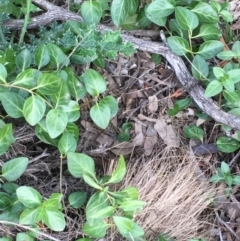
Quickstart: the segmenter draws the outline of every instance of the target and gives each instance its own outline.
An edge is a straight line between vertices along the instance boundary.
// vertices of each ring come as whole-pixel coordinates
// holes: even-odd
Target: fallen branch
[[[127,41],[132,43],[136,49],[153,53],[159,54],[165,58],[170,63],[183,87],[189,94],[193,99],[200,109],[206,113],[210,116],[216,121],[235,129],[240,130],[240,118],[225,112],[210,98],[204,97],[204,89],[199,85],[197,80],[192,77],[187,68],[185,64],[181,58],[173,53],[169,48],[162,43],[153,42],[141,39],[134,37],[129,34],[122,34],[123,41]],[[42,9],[46,11],[46,12],[39,16],[33,17],[31,23],[29,23],[28,28],[31,29],[36,28],[40,26],[44,26],[48,25],[52,22],[58,20],[64,21],[67,20],[75,20],[82,21],[82,17],[78,15],[60,7],[54,5],[44,0],[32,0],[32,2]],[[16,30],[20,29],[23,25],[23,20],[9,20],[4,23],[4,26],[12,30]],[[98,30],[102,32],[112,29],[103,25],[98,25]]]

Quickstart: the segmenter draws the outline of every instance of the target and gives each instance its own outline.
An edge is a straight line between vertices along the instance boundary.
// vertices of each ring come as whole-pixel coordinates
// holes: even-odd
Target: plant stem
[[[27,25],[29,21],[30,12],[30,8],[32,1],[33,0],[27,0],[27,7],[24,20],[23,29],[22,27],[21,35],[19,41],[19,45],[22,45],[25,34],[27,29]]]
[[[2,27],[0,27],[0,38],[2,43],[5,44],[6,44],[6,40],[4,36]],[[1,24],[2,24],[2,23],[1,22]]]

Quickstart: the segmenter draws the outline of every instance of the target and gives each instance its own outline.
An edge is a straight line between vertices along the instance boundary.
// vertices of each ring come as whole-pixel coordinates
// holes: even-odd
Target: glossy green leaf
[[[224,60],[230,60],[235,57],[235,53],[232,51],[223,51],[219,53],[218,52],[217,56],[219,59]]]
[[[86,202],[87,198],[86,192],[78,191],[79,192],[74,192],[69,195],[68,199],[69,205],[73,207],[74,208],[79,208],[83,206]]]
[[[29,50],[27,49],[22,50],[20,53],[18,53],[15,60],[17,67],[23,71],[29,67],[31,65],[32,61],[32,56]]]
[[[230,174],[230,169],[227,163],[223,161],[221,163],[221,169],[222,173],[224,173],[226,175]]]
[[[185,126],[183,130],[186,137],[190,138],[191,139],[200,139],[203,143],[204,130],[203,132],[202,128],[199,127],[194,125],[188,125],[190,126]]]
[[[240,41],[239,40],[234,42],[232,47],[232,51],[236,53],[240,53]]]
[[[238,175],[233,175],[232,178],[232,184],[235,185],[240,185],[240,176]]]
[[[234,18],[233,19],[233,14],[229,11],[225,10],[221,10],[223,11],[220,11],[219,15],[220,13],[220,15],[225,21],[230,23],[233,22]]]
[[[207,63],[201,56],[197,55],[193,59],[191,68],[193,76],[197,79],[203,80],[206,79],[209,73],[209,68]]]
[[[76,124],[69,122],[66,127],[65,131],[63,132],[67,132],[73,134],[75,139],[78,141],[79,137],[79,128]]]
[[[164,26],[166,22],[166,17],[173,13],[175,8],[175,1],[169,0],[154,0],[156,1],[152,1],[147,7],[146,10],[146,14],[149,20],[156,24],[160,26]]]
[[[85,182],[86,183],[90,186],[96,189],[102,190],[102,187],[98,185],[96,178],[95,179],[92,177],[83,173],[83,179]]]
[[[1,236],[0,241],[11,241],[13,240],[9,237],[5,236],[3,237],[2,238]]]
[[[34,188],[26,186],[20,186],[16,191],[17,196],[20,202],[25,206],[31,209],[32,208],[37,208],[42,202],[42,197]]]
[[[130,16],[136,13],[139,2],[139,0],[131,0],[133,1],[125,0],[113,0],[111,4],[111,17],[113,22],[117,27],[121,26],[128,16]]]
[[[220,79],[226,75],[226,72],[224,71],[225,70],[219,67],[213,67],[213,72],[216,78],[219,79]]]
[[[227,73],[230,78],[234,84],[238,83],[240,80],[239,75],[240,77],[240,69],[234,69],[227,72]]]
[[[21,214],[19,218],[19,223],[25,225],[34,225],[36,223],[35,220],[37,212],[37,209],[25,209]]]
[[[81,77],[85,85],[87,91],[90,95],[95,96],[99,96],[99,94],[103,93],[106,89],[106,80],[96,71],[92,69],[89,69],[85,71],[85,72]]]
[[[90,223],[85,223],[82,228],[82,232],[89,236],[93,238],[103,238],[106,234],[106,230],[107,232],[108,225],[104,223],[100,220],[98,222],[93,225],[88,224]]]
[[[9,181],[14,181],[20,177],[26,169],[26,168],[28,164],[28,158],[24,157],[18,157],[20,158],[15,158],[5,163],[4,164],[2,167],[2,176],[8,180]]]
[[[0,83],[2,84],[6,83],[7,74],[7,70],[6,70],[5,66],[0,63]]]
[[[217,144],[217,149],[218,147],[219,151],[226,153],[231,153],[235,151],[240,148],[240,143],[236,140],[230,137],[222,136],[223,137],[219,137],[216,144]]]
[[[38,81],[37,86],[36,88],[43,94],[48,95],[52,95],[57,94],[55,93],[59,90],[61,83],[61,78],[60,78],[54,74],[50,73],[44,73],[39,77]]]
[[[116,168],[113,172],[110,179],[107,183],[118,183],[123,180],[124,177],[126,173],[126,164],[123,156],[121,154]]]
[[[85,2],[81,4],[81,11],[80,9],[81,15],[86,23],[91,24],[97,24],[99,23],[102,16],[102,9],[101,5],[97,2],[93,1],[85,1]]]
[[[58,108],[62,110],[66,113],[68,118],[68,122],[73,122],[78,120],[80,116],[80,107],[77,101],[70,100],[68,104],[66,105],[60,105]]]
[[[118,105],[117,101],[114,97],[109,95],[109,96],[104,97],[100,102],[101,103],[102,103],[108,106],[110,110],[111,114],[111,118],[116,116],[116,115],[118,111]]]
[[[61,48],[56,45],[52,43],[48,43],[47,45],[48,51],[49,49],[50,59],[50,63],[57,67],[58,70],[60,66],[61,65],[68,65],[70,61],[66,54],[61,50]]]
[[[203,41],[214,40],[218,40],[221,36],[221,32],[215,25],[211,24],[202,24],[200,28],[199,34],[196,36],[194,37],[201,37],[205,40]]]
[[[7,151],[11,144],[15,142],[15,139],[13,135],[12,124],[7,124],[3,126],[0,130],[0,155],[4,154]]]
[[[215,40],[209,40],[200,45],[199,51],[196,53],[199,55],[203,58],[206,59],[210,59],[214,57],[220,52],[222,51],[224,46],[222,42]]]
[[[91,177],[95,177],[95,167],[93,159],[87,155],[81,153],[77,153],[69,152],[67,155],[67,160],[69,172],[75,177],[79,177],[78,178],[83,176],[83,174],[89,175]]]
[[[107,128],[107,127],[109,124],[111,117],[111,112],[109,106],[105,104],[100,102],[101,103],[96,103],[95,105],[91,107],[90,112],[90,116],[94,123],[99,127],[103,129]]]
[[[62,155],[63,154],[65,155],[69,152],[74,152],[76,149],[77,145],[77,141],[74,136],[74,135],[68,132],[65,133],[64,132],[60,139],[58,143],[58,148]]]
[[[223,85],[227,91],[232,92],[235,90],[235,86],[233,81],[229,78],[228,78],[223,81]]]
[[[182,56],[186,54],[186,53],[190,51],[190,47],[188,42],[183,38],[178,36],[172,36],[167,39],[167,42],[172,51],[176,54],[180,56]]]
[[[34,238],[28,234],[26,233],[17,233],[16,237],[16,241],[34,241]]]
[[[37,95],[31,95],[25,102],[23,108],[23,114],[27,122],[32,126],[36,125],[43,117],[46,109],[46,104],[44,100],[41,96]]]
[[[213,0],[211,0],[210,3],[212,7],[217,13],[220,12],[221,8],[221,6],[217,1]]]
[[[12,84],[14,86],[25,87],[23,88],[31,89],[37,86],[37,81],[39,77],[41,74],[41,72],[35,69],[33,69],[29,68],[17,75],[16,79],[15,80]]]
[[[38,46],[35,52],[35,61],[38,67],[38,69],[40,69],[44,66],[45,66],[49,63],[50,59],[50,55],[49,50],[46,44],[42,44]]]
[[[240,117],[240,108],[234,108],[232,109],[227,113]]]
[[[71,96],[68,85],[66,81],[61,81],[60,84],[58,91],[56,91],[56,93],[52,95],[51,94],[51,98],[55,103],[55,107],[58,107],[60,105],[67,105],[69,102],[71,98]]]
[[[143,236],[144,234],[144,232],[142,228],[134,222],[131,220],[125,217],[118,216],[114,216],[113,218],[114,222],[117,227],[118,231],[122,234],[122,236],[130,240],[133,238],[137,238]]]
[[[57,210],[45,208],[43,214],[43,221],[51,230],[56,231],[63,231],[66,225],[66,221],[65,221],[63,213]]]
[[[135,24],[137,28],[144,28],[148,27],[151,23],[151,21],[147,18],[145,10],[145,8],[141,8],[137,15],[136,22]]]
[[[240,108],[240,97],[239,93],[235,92],[231,92],[224,90],[223,93],[224,98],[231,104],[234,104],[239,105]]]
[[[59,136],[65,129],[67,125],[68,119],[67,115],[63,110],[57,109],[52,109],[47,113],[46,120],[46,125],[48,133],[51,138],[55,138]]]
[[[216,95],[220,93],[221,92],[222,92],[223,87],[222,83],[217,80],[214,80],[210,82],[207,87],[204,94],[205,97],[211,97]]]
[[[52,193],[50,197],[45,201],[44,200],[43,205],[45,208],[52,209],[57,209],[61,207],[61,203],[63,196],[61,193]]]
[[[40,124],[37,124],[35,128],[35,132],[37,137],[43,142],[47,144],[53,145],[53,146],[57,147],[58,145],[58,140],[56,139],[51,138],[48,133],[44,130]]]
[[[201,2],[195,6],[192,10],[192,11],[196,13],[200,21],[204,23],[209,23],[211,24],[218,23],[219,19],[218,15],[214,9],[208,3],[204,2]]]
[[[143,208],[146,204],[146,202],[138,200],[126,200],[128,201],[123,201],[119,206],[119,208],[123,210],[125,212],[132,211],[136,212],[136,211],[138,212],[143,209]]]
[[[183,29],[192,31],[193,30],[198,26],[199,22],[197,17],[196,14],[184,7],[179,7],[179,6],[175,8],[175,16],[178,23],[181,28]]]
[[[18,188],[18,185],[15,183],[9,182],[7,182],[2,185],[2,189],[6,192],[10,194],[14,194],[15,193],[17,188]]]
[[[23,111],[22,113],[24,102],[25,101],[23,97],[22,98],[19,94],[12,92],[2,92],[4,93],[0,93],[0,99],[5,110],[10,117],[15,118],[23,117]]]

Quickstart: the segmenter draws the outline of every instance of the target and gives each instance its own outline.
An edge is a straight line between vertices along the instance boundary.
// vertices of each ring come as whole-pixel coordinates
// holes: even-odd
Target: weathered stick
[[[162,43],[160,43],[144,40],[134,37],[129,34],[122,34],[123,41],[127,41],[132,43],[136,49],[149,52],[159,54],[165,58],[170,63],[183,87],[189,94],[202,111],[203,111],[213,118],[216,121],[235,129],[240,130],[240,118],[225,112],[210,98],[204,97],[204,89],[199,85],[197,80],[192,77],[187,68],[185,64],[181,58],[173,53],[169,48]],[[58,20],[64,21],[67,20],[75,20],[82,21],[82,17],[78,15],[60,7],[54,5],[44,0],[32,0],[32,2],[42,9],[46,11],[46,12],[38,16],[32,18],[32,22],[28,24],[28,29],[32,29],[36,28],[40,26],[44,26],[48,25],[52,22]],[[23,25],[23,20],[9,20],[4,23],[4,26],[12,30],[19,30]],[[103,25],[98,25],[98,30],[102,32],[112,29]]]

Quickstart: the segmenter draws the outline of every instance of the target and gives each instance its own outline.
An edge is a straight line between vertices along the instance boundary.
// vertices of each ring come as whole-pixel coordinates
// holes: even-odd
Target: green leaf
[[[6,178],[9,181],[14,181],[20,177],[22,175],[26,168],[28,164],[28,158],[24,157],[18,157],[20,158],[15,158],[5,163],[4,164],[2,167],[2,176]]]
[[[29,68],[19,74],[18,74],[16,78],[12,84],[12,86],[18,86],[23,87],[29,89],[31,89],[37,86],[37,81],[39,77],[42,73],[39,71],[38,70]]]
[[[131,0],[133,1],[125,0],[113,0],[111,4],[111,18],[115,26],[119,27],[120,26],[121,26],[128,16],[134,15],[136,13],[139,2],[139,0]]]
[[[56,209],[61,208],[61,203],[63,196],[61,193],[53,193],[47,200],[43,202],[43,207],[45,207],[49,209]]]
[[[76,140],[78,141],[79,137],[79,128],[76,124],[69,122],[67,125],[67,126],[64,132],[67,132],[73,134]]]
[[[47,132],[45,130],[40,124],[40,123],[36,125],[35,130],[36,135],[42,142],[52,145],[56,147],[58,146],[58,140],[56,139],[51,138]]]
[[[219,182],[223,182],[224,180],[224,178],[219,176],[220,175],[214,175],[208,180],[211,182],[218,183]]]
[[[156,1],[152,1],[147,7],[146,10],[146,14],[149,20],[156,24],[160,26],[164,26],[166,22],[167,16],[174,12],[175,6],[175,1],[167,0],[154,0]]]
[[[167,39],[167,42],[172,51],[176,54],[180,56],[184,55],[188,52],[190,51],[190,47],[189,44],[184,38],[176,36],[172,36]]]
[[[28,234],[26,233],[17,233],[16,237],[16,241],[34,241],[34,238]]]
[[[86,2],[82,3],[80,13],[81,11],[81,15],[86,23],[91,24],[97,24],[99,23],[102,16],[102,9],[101,5],[97,2],[89,1],[84,1]]]
[[[198,26],[199,22],[197,17],[196,14],[184,7],[179,7],[179,6],[175,8],[175,16],[178,23],[181,28],[183,29],[192,31],[193,30]]]
[[[197,55],[196,55],[193,60],[192,62],[192,66],[191,68],[193,76],[197,79],[203,80],[206,79],[209,73],[209,68],[207,63],[201,56]]]
[[[64,132],[60,139],[58,143],[58,148],[61,153],[62,154],[66,155],[69,152],[74,152],[76,150],[77,146],[77,142],[73,134],[68,132],[65,133]]]
[[[89,68],[89,69],[85,71],[85,72],[81,77],[85,85],[87,91],[90,95],[95,96],[99,96],[99,94],[103,93],[106,89],[106,81],[98,72],[94,70]]]
[[[49,49],[50,59],[50,63],[57,67],[57,69],[59,69],[60,65],[68,65],[70,61],[69,60],[69,59],[60,48],[56,45],[52,43],[48,43],[47,45],[48,51]]]
[[[235,90],[235,86],[233,81],[230,79],[228,78],[223,81],[223,85],[225,88],[227,90],[231,92],[233,92]]]
[[[63,110],[57,109],[52,109],[47,113],[46,120],[46,125],[48,133],[51,138],[55,138],[59,136],[65,129],[67,125],[68,119],[67,115]]]
[[[39,77],[38,81],[37,86],[36,88],[43,94],[48,95],[52,95],[56,94],[57,90],[58,92],[61,84],[62,79],[57,76],[57,75],[50,73],[44,73]]]
[[[80,109],[79,105],[77,101],[70,100],[68,104],[64,105],[61,105],[57,107],[62,110],[66,113],[68,118],[68,122],[73,122],[78,120],[80,116]]]
[[[61,80],[59,89],[55,94],[51,95],[51,99],[55,102],[55,107],[58,107],[60,105],[67,105],[69,102],[71,98],[71,96],[68,85],[66,81],[62,81]]]
[[[141,211],[143,208],[147,203],[143,201],[137,200],[126,200],[128,201],[123,201],[119,206],[119,208],[123,210],[125,212],[129,212],[129,211],[133,212],[132,211],[136,213],[137,212]]]
[[[234,69],[227,72],[227,73],[230,78],[234,84],[238,83],[240,80],[239,76],[240,74],[240,69]]]
[[[7,75],[7,71],[5,67],[5,66],[0,63],[0,82],[1,84],[5,84],[6,82]]]
[[[183,131],[184,131],[185,136],[191,139],[199,139],[203,142],[204,131],[199,127],[194,125],[190,125],[192,126],[185,126]]]
[[[232,51],[223,51],[219,53],[218,52],[217,56],[219,59],[224,60],[230,60],[235,57],[235,53]]]
[[[96,189],[102,190],[103,188],[97,184],[97,183],[96,179],[95,179],[90,176],[83,173],[83,178],[86,183],[90,186]]]
[[[11,241],[13,240],[9,237],[5,236],[1,238],[0,237],[0,241]]]
[[[240,95],[236,92],[231,92],[224,90],[223,93],[224,98],[231,104],[233,104],[240,105]]]
[[[226,153],[231,153],[235,151],[240,148],[240,143],[236,140],[230,137],[222,136],[223,137],[219,137],[216,144],[217,144],[217,147],[219,151]]]
[[[19,218],[19,223],[25,225],[34,225],[36,223],[35,220],[37,212],[37,209],[25,209],[21,214]]]
[[[217,80],[214,80],[210,82],[207,87],[205,91],[205,92],[204,96],[207,97],[211,97],[216,95],[220,93],[221,92],[222,92],[223,87],[222,83]]]
[[[216,78],[219,79],[220,79],[226,75],[226,72],[224,71],[225,70],[219,67],[213,67],[213,72]]]
[[[134,238],[136,238],[140,237],[144,235],[144,232],[142,228],[134,222],[126,217],[114,216],[113,217],[114,222],[117,227],[117,228],[122,235],[123,236],[128,239],[131,240]]]
[[[95,105],[91,107],[90,112],[90,116],[94,123],[99,127],[103,129],[105,129],[109,124],[111,117],[111,112],[109,107],[105,104],[100,102],[101,103],[96,103]]]
[[[240,52],[240,41],[236,41],[233,43],[232,50],[232,51],[239,54]]]
[[[15,137],[14,139],[12,128],[12,124],[7,124],[3,126],[0,130],[0,155],[4,154],[7,151],[11,144],[15,142]]]
[[[42,44],[38,46],[35,52],[35,61],[38,67],[38,69],[40,69],[44,66],[45,66],[49,63],[50,59],[50,54],[48,48],[46,44]]]
[[[233,22],[234,18],[233,20],[233,16],[232,13],[226,10],[221,10],[223,11],[219,11],[221,12],[219,13],[222,18],[227,22]]]
[[[220,52],[222,51],[224,46],[222,42],[215,40],[209,40],[200,45],[199,51],[196,53],[199,54],[202,58],[206,59],[210,59],[214,57]]]
[[[10,194],[15,194],[16,190],[18,187],[19,186],[15,183],[9,182],[7,182],[2,185],[2,189],[6,192]]]
[[[43,214],[43,221],[51,230],[56,231],[63,231],[66,225],[66,224],[63,213],[57,210],[45,208]]]
[[[37,95],[31,95],[25,102],[23,108],[23,114],[27,122],[32,126],[36,125],[43,117],[46,109],[46,105],[44,100],[41,96]]]
[[[212,0],[211,2],[210,0],[210,3],[212,7],[217,13],[220,12],[221,8],[221,6],[216,0]]]
[[[205,40],[203,41],[214,40],[218,40],[221,36],[221,32],[215,25],[211,24],[202,24],[200,28],[200,30],[199,34],[194,38],[199,37],[201,37]]]
[[[69,172],[75,177],[83,177],[83,174],[85,174],[91,177],[95,177],[95,167],[94,162],[92,158],[86,155],[81,153],[77,153],[69,152],[67,155],[67,160]]]
[[[118,183],[123,180],[124,177],[126,173],[126,164],[123,156],[121,154],[116,168],[113,172],[110,179],[107,183]]]
[[[104,97],[100,102],[99,104],[102,103],[108,106],[110,110],[111,114],[111,118],[115,117],[118,111],[118,105],[117,101],[114,97],[109,95],[109,96]]]
[[[82,228],[82,232],[89,236],[93,238],[103,238],[106,234],[106,230],[107,232],[108,225],[104,223],[100,220],[98,222],[93,225],[88,224],[90,223],[85,223]]]
[[[221,163],[221,170],[224,175],[229,175],[230,173],[230,169],[227,163],[223,161]]]
[[[138,12],[136,22],[135,24],[137,28],[144,28],[148,27],[151,23],[151,21],[147,18],[146,13],[145,11],[146,7],[145,8],[141,8]]]
[[[69,205],[73,207],[74,208],[78,208],[82,207],[85,203],[87,199],[87,197],[86,192],[78,191],[79,192],[74,192],[69,195],[68,199]]]
[[[23,71],[29,67],[31,65],[32,61],[32,56],[29,50],[27,49],[22,50],[19,54],[18,53],[15,60],[17,67]]]
[[[236,175],[233,175],[232,178],[232,184],[235,185],[240,185],[240,176]]]
[[[15,118],[23,117],[23,111],[22,113],[24,102],[25,101],[23,97],[22,98],[19,94],[12,92],[2,92],[4,93],[0,93],[0,99],[5,110],[10,117]]]
[[[219,19],[218,15],[214,9],[209,4],[204,2],[201,2],[195,6],[192,10],[192,11],[196,13],[200,21],[204,23],[209,23],[211,24],[218,23]]]
[[[26,186],[22,186],[18,188],[17,187],[16,193],[19,200],[23,205],[31,209],[32,208],[37,208],[42,202],[42,198],[41,196],[34,188]]]

